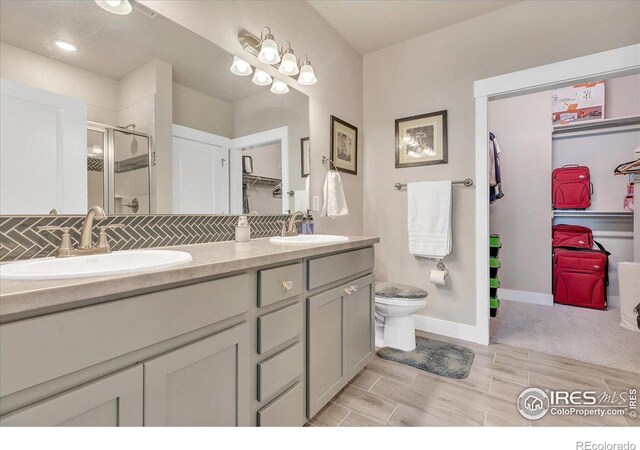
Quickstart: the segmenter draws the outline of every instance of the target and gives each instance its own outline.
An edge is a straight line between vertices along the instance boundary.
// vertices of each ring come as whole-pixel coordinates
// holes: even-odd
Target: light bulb
[[[294,53],[287,53],[283,55],[282,60],[279,67],[279,72],[285,75],[291,76],[298,75],[299,71]]]
[[[275,94],[284,94],[290,91],[288,87],[287,84],[280,80],[276,79],[275,79],[272,84],[270,91]]]
[[[261,49],[259,53],[258,58],[261,62],[268,64],[276,64],[280,61],[280,57],[277,46],[276,42],[271,38],[267,37],[261,44]]]
[[[75,46],[67,42],[61,41],[56,41],[55,44],[57,47],[63,50],[71,52],[76,51],[77,49]]]
[[[129,0],[95,0],[95,3],[99,5],[103,9],[114,14],[121,15],[126,15],[132,12],[132,6]]]
[[[313,68],[309,62],[306,62],[300,70],[300,74],[298,78],[298,82],[302,85],[312,85],[316,84],[317,80]]]
[[[241,76],[247,76],[252,74],[252,68],[250,64],[242,59],[236,56],[233,57],[233,62],[230,68],[230,71],[235,74]]]
[[[256,67],[254,75],[252,80],[254,84],[261,86],[266,86],[272,83],[272,77],[267,73],[257,68]]]

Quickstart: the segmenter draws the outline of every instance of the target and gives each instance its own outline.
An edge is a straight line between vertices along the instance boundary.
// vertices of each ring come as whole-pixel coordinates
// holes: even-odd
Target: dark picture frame
[[[300,139],[301,159],[301,177],[305,178],[305,177],[309,176],[310,172],[310,137],[305,137]]]
[[[340,171],[352,174],[357,175],[358,128],[332,115],[331,116],[331,154],[331,158],[333,162],[333,166]]]
[[[402,168],[429,165],[448,164],[447,131],[447,109],[430,113],[406,117],[395,120],[395,168]]]

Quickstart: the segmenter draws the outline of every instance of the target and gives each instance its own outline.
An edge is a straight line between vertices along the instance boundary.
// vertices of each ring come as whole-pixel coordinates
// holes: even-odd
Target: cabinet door
[[[344,286],[308,298],[307,321],[307,346],[308,369],[307,412],[310,419],[346,384],[348,372],[345,341],[347,336],[347,313]]]
[[[248,324],[243,324],[188,345],[144,363],[144,402],[145,426],[245,426],[249,424],[250,387],[249,374],[249,347],[250,333]]]
[[[123,426],[143,426],[143,373],[142,364],[133,367],[84,385],[0,418],[0,425],[5,426]]]
[[[375,299],[374,276],[367,276],[349,283],[347,288],[351,293],[346,295],[348,326],[347,350],[349,374],[348,375],[350,379],[366,366],[372,358],[374,350],[374,303]]]

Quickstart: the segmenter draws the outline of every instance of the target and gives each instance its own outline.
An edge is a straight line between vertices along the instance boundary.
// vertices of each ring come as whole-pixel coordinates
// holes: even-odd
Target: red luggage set
[[[598,309],[606,309],[606,292],[608,281],[608,252],[598,243],[594,241],[591,229],[575,225],[556,225],[552,227],[553,267],[553,294],[555,303]],[[593,187],[590,181],[589,167],[573,165],[555,169],[552,174],[552,201],[554,209],[585,209],[590,206]],[[593,249],[594,243],[599,249]]]

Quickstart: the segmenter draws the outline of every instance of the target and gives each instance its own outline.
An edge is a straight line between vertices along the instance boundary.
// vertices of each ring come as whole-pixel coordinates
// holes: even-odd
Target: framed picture
[[[357,174],[357,128],[350,124],[334,116],[331,116],[331,158],[334,163],[337,170],[353,174]]]
[[[397,119],[395,123],[396,144],[395,157],[395,167],[399,168],[439,164],[444,164],[448,163],[447,138],[447,110]]]
[[[304,137],[306,138],[301,138],[301,175],[303,178],[308,176],[310,172],[310,142],[309,137]]]

